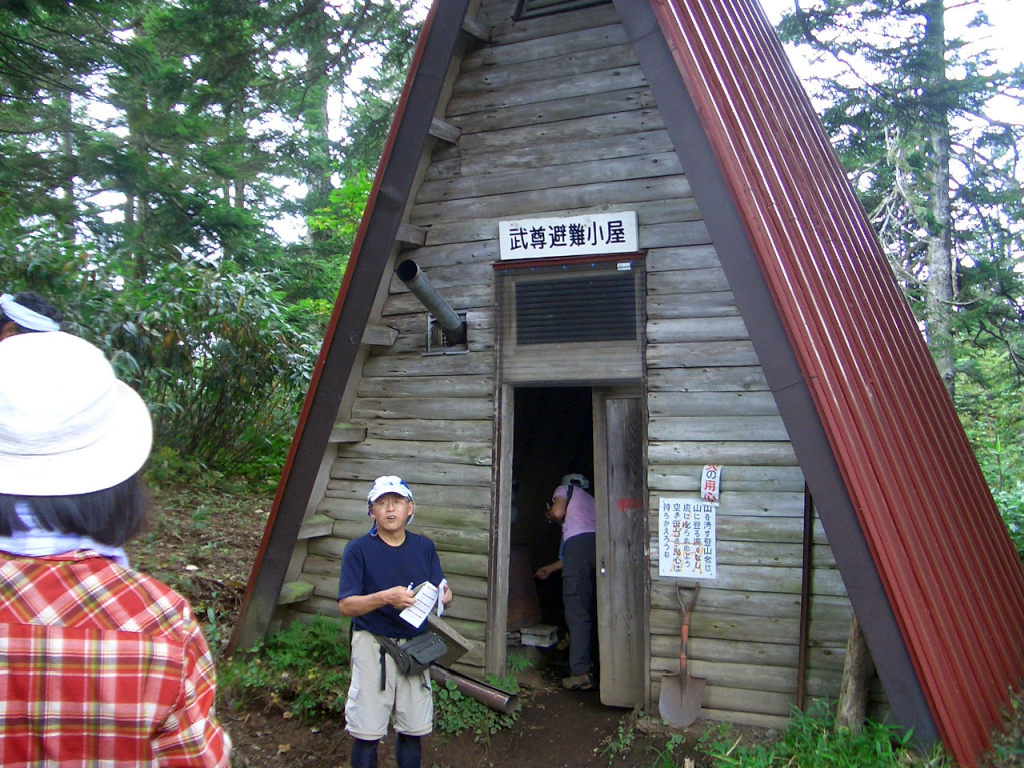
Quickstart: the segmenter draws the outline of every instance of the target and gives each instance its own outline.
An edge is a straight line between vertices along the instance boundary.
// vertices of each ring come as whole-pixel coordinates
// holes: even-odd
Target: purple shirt
[[[566,541],[575,536],[585,533],[592,533],[596,531],[595,514],[595,502],[594,497],[580,487],[576,486],[573,491],[562,526],[562,541]],[[561,485],[554,490],[553,498],[567,497],[567,486]]]

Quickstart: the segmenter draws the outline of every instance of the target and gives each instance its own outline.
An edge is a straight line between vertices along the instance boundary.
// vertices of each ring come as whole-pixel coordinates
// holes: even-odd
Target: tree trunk
[[[848,727],[854,735],[859,734],[865,721],[868,703],[869,683],[874,668],[870,653],[860,628],[855,613],[851,621],[840,694],[837,709],[837,725]]]
[[[303,122],[309,136],[309,154],[306,172],[307,194],[304,201],[304,211],[307,221],[319,210],[328,206],[332,186],[330,180],[332,165],[329,134],[328,93],[328,77],[331,55],[327,47],[328,25],[326,17],[325,3],[321,0],[317,4],[315,34],[309,41],[307,75],[312,82],[305,95],[305,108],[303,112]],[[331,233],[307,226],[308,240],[316,249],[318,244],[331,240]]]
[[[62,187],[64,192],[63,207],[59,223],[63,236],[64,242],[69,246],[73,246],[76,238],[77,205],[75,192],[74,173],[76,162],[73,140],[73,134],[74,118],[70,96],[67,95],[62,105],[61,148],[64,161]]]
[[[930,216],[928,242],[927,329],[928,341],[942,380],[951,397],[954,393],[954,348],[951,324],[954,302],[954,269],[952,247],[952,213],[950,195],[950,134],[948,112],[946,104],[946,74],[943,0],[931,0],[928,5],[925,47],[928,60],[924,99],[926,118],[932,127],[929,135],[932,151],[930,181]]]

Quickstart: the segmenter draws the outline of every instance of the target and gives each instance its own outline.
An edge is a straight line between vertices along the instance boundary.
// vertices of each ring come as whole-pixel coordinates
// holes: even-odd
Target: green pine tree
[[[878,231],[914,311],[921,320],[940,373],[952,395],[958,356],[969,356],[968,348],[994,345],[1008,351],[1018,370],[1022,342],[1021,303],[1024,287],[1017,268],[1023,254],[1024,200],[1021,183],[1020,158],[1024,127],[997,118],[996,101],[1008,99],[1024,105],[1024,68],[1002,72],[982,43],[947,36],[947,4],[942,0],[816,0],[798,5],[779,25],[783,38],[800,46],[836,75],[811,78],[812,94],[824,103],[824,124]],[[988,21],[977,2],[970,35],[978,40]]]

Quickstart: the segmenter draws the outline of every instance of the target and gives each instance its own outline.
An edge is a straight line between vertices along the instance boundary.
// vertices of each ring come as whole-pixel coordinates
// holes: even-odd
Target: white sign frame
[[[634,210],[578,216],[526,219],[499,221],[499,256],[500,260],[543,258],[561,258],[575,256],[626,253],[636,253],[639,249],[637,215]]]
[[[659,576],[671,578],[702,579],[715,579],[717,575],[717,551],[716,518],[717,505],[700,498],[660,498],[659,503]]]

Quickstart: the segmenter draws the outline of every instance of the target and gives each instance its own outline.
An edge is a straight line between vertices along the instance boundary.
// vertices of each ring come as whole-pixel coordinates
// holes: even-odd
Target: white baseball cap
[[[413,500],[413,494],[406,482],[397,476],[382,476],[377,478],[368,494],[367,499],[368,503],[372,504],[381,496],[388,493],[393,493],[398,494],[411,501]]]
[[[21,496],[62,496],[89,493],[115,486],[131,477],[144,465],[152,446],[152,424],[147,406],[135,391],[118,379],[102,351],[82,339],[63,332],[18,334],[7,339],[0,346],[0,493]]]

